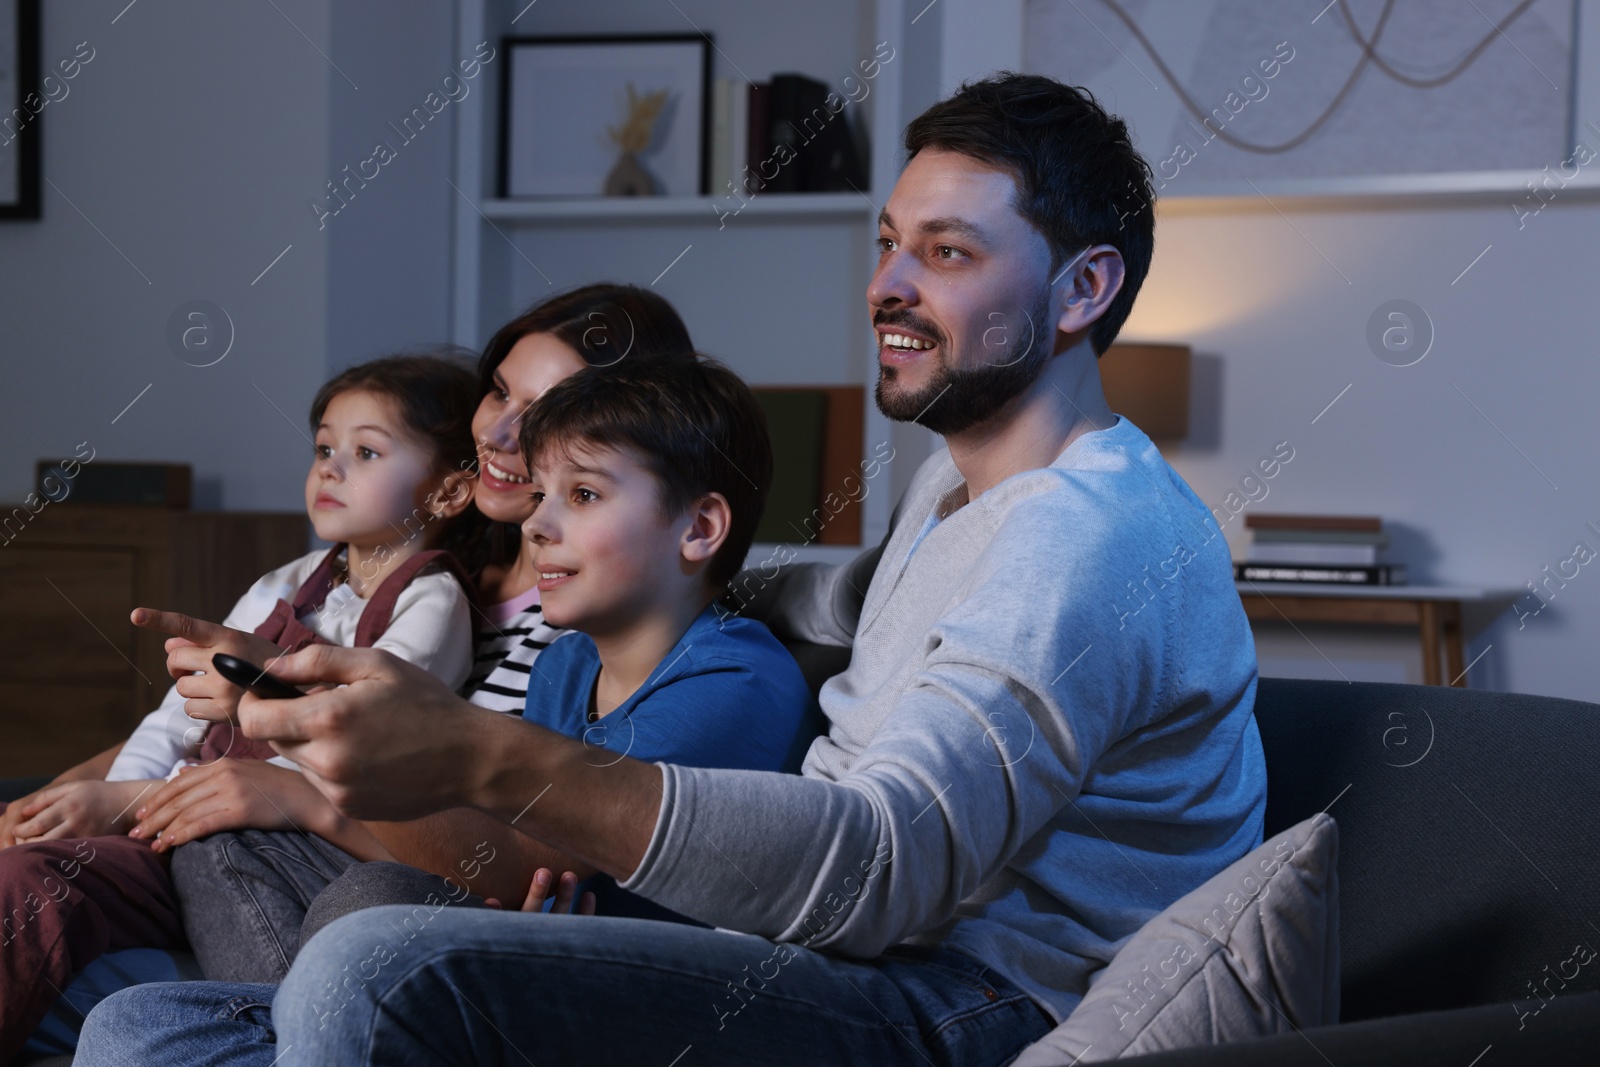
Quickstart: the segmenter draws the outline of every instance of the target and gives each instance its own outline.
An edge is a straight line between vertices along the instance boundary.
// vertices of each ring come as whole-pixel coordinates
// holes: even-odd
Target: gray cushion
[[[1132,937],[1093,981],[1083,1001],[1061,1025],[1021,1054],[1014,1067],[1056,1067],[1170,1049],[1229,1042],[1338,1022],[1339,976],[1337,877],[1338,831],[1332,817],[1320,813],[1273,838],[1156,916]]]

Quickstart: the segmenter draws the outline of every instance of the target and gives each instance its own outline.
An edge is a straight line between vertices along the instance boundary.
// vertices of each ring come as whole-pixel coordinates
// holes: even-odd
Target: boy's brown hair
[[[537,458],[583,445],[629,449],[657,481],[661,515],[670,521],[707,493],[718,492],[729,501],[731,519],[728,535],[704,573],[710,589],[721,590],[735,576],[748,552],[765,506],[772,481],[773,453],[764,413],[750,388],[722,363],[701,355],[692,361],[641,361],[606,369],[589,366],[553,386],[524,416],[520,430],[521,452],[531,471]]]

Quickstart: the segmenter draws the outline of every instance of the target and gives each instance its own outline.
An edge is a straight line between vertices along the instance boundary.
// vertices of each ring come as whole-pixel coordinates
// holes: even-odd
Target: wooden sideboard
[[[219,621],[257,577],[308,551],[308,524],[304,513],[197,512],[151,507],[50,503],[17,529],[14,522],[0,539],[0,777],[57,773],[125,738],[144,715],[156,707],[171,684],[165,670],[164,637],[132,627],[128,616],[135,606],[157,607]],[[15,515],[11,506],[0,505],[0,515]]]

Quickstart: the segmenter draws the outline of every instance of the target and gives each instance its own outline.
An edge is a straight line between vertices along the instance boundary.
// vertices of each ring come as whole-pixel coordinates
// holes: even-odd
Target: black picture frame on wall
[[[703,34],[506,36],[501,43],[507,61],[502,68],[498,142],[500,196],[523,199],[602,197],[607,171],[598,151],[607,126],[619,124],[622,118],[620,87],[623,81],[634,82],[641,93],[664,86],[649,75],[643,56],[658,56],[661,65],[674,71],[664,85],[675,90],[661,116],[665,121],[644,164],[661,187],[656,195],[681,196],[709,194],[711,103],[711,37]]]
[[[40,96],[40,0],[0,0],[0,219],[36,220],[40,218],[40,145],[43,102]],[[36,110],[27,103],[30,96],[38,106]]]

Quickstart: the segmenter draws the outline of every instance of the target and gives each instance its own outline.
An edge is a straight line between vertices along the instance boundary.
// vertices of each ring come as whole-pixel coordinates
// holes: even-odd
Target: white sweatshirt
[[[456,579],[447,572],[427,572],[414,579],[398,596],[388,628],[374,645],[430,671],[454,690],[466,679],[472,663],[472,624],[468,600]],[[189,718],[184,709],[186,701],[173,686],[155,711],[146,716],[124,745],[106,777],[109,781],[168,778],[197,753],[209,723]],[[292,602],[298,589],[316,568],[328,550],[318,549],[263,576],[242,596],[223,621],[223,625],[252,633],[271,613],[279,599]],[[347,584],[331,590],[321,610],[301,617],[300,622],[329,643],[348,646],[353,642],[366,603]],[[268,761],[294,770],[299,767],[281,756]]]

